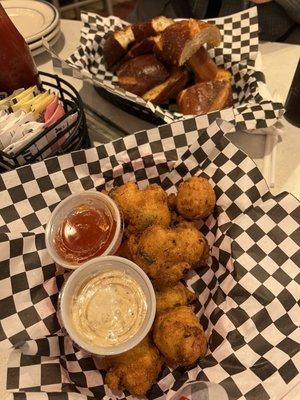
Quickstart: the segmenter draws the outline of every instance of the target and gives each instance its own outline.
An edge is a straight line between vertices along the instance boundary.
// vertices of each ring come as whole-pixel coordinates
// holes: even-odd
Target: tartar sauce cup
[[[122,215],[117,205],[108,195],[95,191],[87,191],[82,193],[72,194],[59,203],[54,210],[47,224],[45,232],[45,240],[47,251],[57,265],[69,269],[76,269],[82,265],[86,260],[79,262],[71,262],[62,257],[58,251],[55,241],[55,237],[63,222],[70,213],[78,207],[87,204],[109,213],[113,218],[115,226],[115,232],[108,247],[100,254],[95,255],[98,256],[114,255],[121,244],[124,228]]]
[[[60,291],[58,305],[58,314],[59,320],[64,330],[70,337],[76,346],[91,354],[102,357],[124,353],[137,345],[143,340],[150,330],[154,321],[156,310],[156,302],[155,293],[151,282],[143,270],[133,262],[124,258],[116,256],[106,256],[92,259],[88,261],[78,269],[72,273]],[[143,293],[146,305],[146,310],[143,319],[136,332],[127,340],[119,344],[115,344],[107,346],[102,346],[96,345],[90,341],[83,338],[81,329],[74,324],[74,306],[78,291],[96,277],[102,274],[108,274],[112,271],[116,271],[124,274],[137,284]],[[118,316],[118,311],[113,315],[109,315],[109,310],[105,309],[105,304],[101,303],[97,303],[98,311],[95,316],[95,320],[99,319],[99,314],[103,314],[107,311],[108,317],[111,321]],[[87,299],[87,310],[90,306],[92,297],[90,288],[85,292]],[[89,323],[93,324],[94,320],[89,316]],[[83,318],[82,314],[79,313],[79,321]],[[88,310],[84,311],[88,314]]]

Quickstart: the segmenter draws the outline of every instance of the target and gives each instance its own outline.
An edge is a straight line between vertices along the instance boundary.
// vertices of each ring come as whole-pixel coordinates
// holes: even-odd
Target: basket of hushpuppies
[[[252,8],[241,13],[207,22],[194,19],[174,20],[161,15],[145,22],[130,24],[115,17],[104,18],[92,13],[81,14],[84,25],[81,38],[81,47],[66,61],[73,67],[79,69],[91,78],[98,92],[117,106],[152,122],[170,122],[184,118],[188,115],[209,115],[210,122],[218,117],[234,123],[239,127],[248,129],[273,125],[282,114],[283,104],[272,101],[266,90],[264,76],[261,70],[258,48],[258,29],[256,8]]]
[[[109,194],[119,206],[124,216],[125,228],[124,239],[117,254],[133,261],[144,270],[154,285],[156,298],[156,317],[151,331],[142,342],[132,349],[120,355],[104,357],[102,367],[107,371],[105,382],[111,390],[127,390],[131,394],[137,396],[145,395],[156,381],[164,364],[173,367],[190,367],[195,365],[199,358],[205,356],[207,349],[207,339],[198,317],[193,311],[193,304],[198,296],[189,290],[181,281],[189,270],[206,267],[209,255],[209,248],[206,238],[198,229],[199,221],[209,216],[214,210],[216,199],[214,191],[208,180],[201,177],[193,176],[180,184],[177,195],[173,194],[168,195],[158,184],[151,184],[141,191],[134,182],[129,182],[112,189]]]
[[[68,399],[133,399],[135,394],[146,392],[147,399],[182,400],[182,397],[197,399],[208,394],[211,399],[241,399],[282,398],[299,377],[299,344],[296,321],[299,314],[299,202],[286,192],[273,197],[254,162],[225,138],[232,125],[222,121],[216,121],[206,130],[196,130],[201,116],[190,120],[143,131],[94,148],[56,157],[2,174],[1,209],[3,233],[1,237],[2,291],[0,323],[2,348],[13,348],[8,364],[7,387],[16,397],[31,400],[42,397]],[[77,274],[89,278],[83,265],[75,271],[66,270],[50,255],[45,227],[65,202],[73,201],[74,197],[105,197],[110,203],[117,202],[124,215],[125,227],[122,246],[118,254],[124,257],[110,256],[136,266],[149,283],[151,290],[151,316],[145,335],[124,353],[109,353],[103,365],[98,351],[85,350],[71,333],[67,335],[59,323],[63,294]],[[109,323],[114,320],[102,305],[116,297],[103,294],[89,320],[97,333],[103,329],[97,322],[102,314]],[[100,257],[99,264],[106,263],[107,257]],[[62,212],[60,222],[69,214]],[[125,300],[116,304],[132,304]],[[70,296],[67,309],[71,310]],[[124,393],[113,389],[124,388]],[[115,233],[118,239],[121,228]]]

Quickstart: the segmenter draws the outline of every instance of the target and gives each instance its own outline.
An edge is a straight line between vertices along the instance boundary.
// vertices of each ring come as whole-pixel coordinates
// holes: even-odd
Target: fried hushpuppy
[[[191,223],[185,222],[173,228],[168,228],[157,225],[149,226],[140,236],[131,236],[128,241],[128,245],[132,256],[132,260],[144,270],[157,288],[165,287],[174,285],[183,277],[185,272],[194,267],[202,266],[206,260],[204,261],[203,257],[207,257],[208,251],[208,245],[204,236]]]
[[[132,258],[132,257],[128,243],[128,239],[124,239],[126,240],[123,240],[120,246],[116,252],[115,255],[121,257],[131,260]]]
[[[154,324],[153,333],[154,342],[160,351],[164,356],[168,365],[175,366],[192,366],[201,357],[205,355],[207,348],[207,341],[202,327],[197,317],[193,312],[191,308],[187,306],[181,306],[169,310],[157,316]]]
[[[208,180],[204,178],[200,177],[193,176],[179,185],[176,203],[177,212],[186,219],[190,220],[202,218],[205,218],[210,215],[213,211],[215,206],[216,200],[216,196],[214,191]]]
[[[129,234],[137,233],[142,231],[147,227],[155,224],[165,226],[169,226],[171,219],[171,214],[168,207],[166,192],[157,184],[152,184],[143,190],[139,190],[136,184],[131,182],[129,182],[121,186],[113,189],[112,189],[109,194],[117,203],[123,212],[125,222],[127,226],[126,232]]]
[[[173,193],[169,195],[168,196],[168,206],[171,211],[176,211],[177,196]]]
[[[159,314],[169,309],[180,306],[187,305],[192,303],[196,300],[197,296],[192,292],[185,287],[180,281],[176,285],[162,289],[161,291],[155,291],[156,299],[156,313]]]
[[[105,382],[111,390],[128,390],[132,396],[144,396],[146,393],[156,381],[163,364],[162,359],[157,348],[151,341],[148,334],[145,339],[132,349],[119,355],[113,356],[109,356],[104,359],[103,365],[107,372]]]

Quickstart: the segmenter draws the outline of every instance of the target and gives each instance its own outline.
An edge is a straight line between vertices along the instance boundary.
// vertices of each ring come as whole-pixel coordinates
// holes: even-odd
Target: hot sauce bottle
[[[38,72],[30,52],[29,48],[24,39],[12,22],[6,13],[2,5],[0,3],[0,92],[9,95],[15,90],[21,88],[25,89],[39,83]]]

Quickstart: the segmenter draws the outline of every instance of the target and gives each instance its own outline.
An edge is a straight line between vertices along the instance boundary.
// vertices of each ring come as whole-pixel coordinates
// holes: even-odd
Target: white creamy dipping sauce
[[[136,334],[144,321],[147,309],[147,304],[145,295],[142,289],[134,279],[123,271],[115,270],[101,272],[93,276],[82,284],[73,295],[71,307],[71,318],[74,328],[84,341],[99,347],[109,347],[126,342]]]

